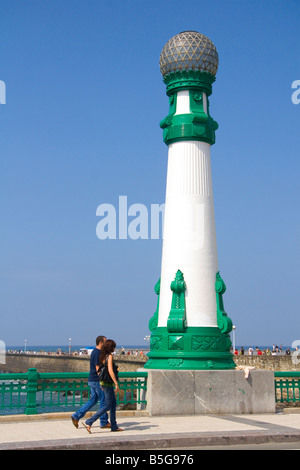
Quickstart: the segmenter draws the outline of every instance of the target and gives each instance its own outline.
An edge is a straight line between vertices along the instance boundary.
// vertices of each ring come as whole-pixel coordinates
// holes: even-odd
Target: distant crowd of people
[[[272,348],[260,349],[259,347],[255,347],[255,348],[250,347],[246,349],[242,346],[239,350],[235,348],[234,355],[250,355],[248,356],[256,355],[260,356],[265,355],[270,356],[281,355],[285,355],[289,356],[292,354],[290,348],[286,348],[285,352],[282,347],[282,345],[280,346],[274,344]],[[296,350],[298,349],[297,347]]]
[[[146,352],[142,350],[141,351],[135,350],[137,351],[128,350],[126,351],[124,347],[122,347],[120,353],[121,355],[134,356],[143,356],[147,353]]]

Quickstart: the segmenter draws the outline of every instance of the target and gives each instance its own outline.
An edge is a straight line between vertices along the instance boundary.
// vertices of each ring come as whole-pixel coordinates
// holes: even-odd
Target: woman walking
[[[118,374],[117,367],[114,363],[112,353],[114,352],[116,345],[115,341],[111,340],[107,340],[102,347],[99,359],[99,374],[100,384],[105,396],[105,403],[91,418],[87,419],[84,425],[89,433],[91,433],[92,424],[104,414],[108,411],[110,411],[111,432],[123,431],[123,429],[119,428],[116,421],[116,401],[114,389],[114,384],[117,392],[119,391],[118,380]]]

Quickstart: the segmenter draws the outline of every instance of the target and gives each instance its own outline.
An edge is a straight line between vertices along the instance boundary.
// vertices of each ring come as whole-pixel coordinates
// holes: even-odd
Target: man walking
[[[101,348],[106,340],[106,336],[98,336],[96,339],[96,346],[91,354],[90,361],[90,370],[88,380],[88,384],[90,388],[91,393],[89,401],[83,405],[80,409],[71,416],[72,421],[75,427],[78,428],[78,424],[80,419],[100,400],[100,408],[104,406],[105,398],[104,393],[101,389],[99,381],[98,373],[99,365],[99,359]],[[108,417],[107,413],[102,415],[100,419],[100,428],[110,428],[111,426],[108,421]]]

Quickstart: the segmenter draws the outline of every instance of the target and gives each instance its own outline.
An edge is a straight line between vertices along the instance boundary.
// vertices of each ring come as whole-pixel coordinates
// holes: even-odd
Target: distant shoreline
[[[51,346],[38,345],[26,346],[26,350],[24,346],[6,346],[6,353],[24,354],[40,355],[38,354],[64,356],[68,355],[79,356],[88,356],[95,347],[96,346],[87,346],[77,345],[71,346],[71,348],[67,345],[55,345]],[[145,345],[128,345],[126,346],[122,346],[115,350],[116,355],[121,355],[122,351],[124,355],[146,355],[149,351],[149,346]]]
[[[25,351],[25,345],[21,346],[6,346],[6,352],[8,353],[37,355],[41,354],[45,355],[64,356],[88,356],[95,347],[96,346],[84,345],[71,345],[71,349],[68,345],[51,345],[47,346],[43,345],[28,345],[27,343]],[[257,356],[256,347],[263,353],[261,355],[284,356],[288,348],[293,352],[292,348],[288,346],[279,345],[273,345],[280,350],[273,352],[273,346],[249,346],[243,346],[245,356],[252,355]],[[123,348],[123,355],[134,356],[138,356],[140,355],[145,356],[150,351],[148,343],[143,345],[123,345],[116,348],[115,354],[120,356]],[[239,356],[241,355],[241,346],[235,346]],[[252,354],[248,354],[249,347],[253,349]],[[269,349],[269,352],[265,352]]]

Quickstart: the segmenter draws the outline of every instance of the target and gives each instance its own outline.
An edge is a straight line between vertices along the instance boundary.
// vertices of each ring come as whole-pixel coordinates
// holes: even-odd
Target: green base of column
[[[230,369],[234,369],[235,365],[231,351],[230,353],[231,342],[229,334],[225,334],[217,327],[188,327],[181,333],[170,333],[166,327],[157,327],[152,333],[150,341],[150,351],[148,354],[149,359],[145,365],[146,369],[164,369],[187,370]]]
[[[35,415],[37,414],[37,410],[35,409],[29,409],[27,407],[24,414],[27,415]]]

